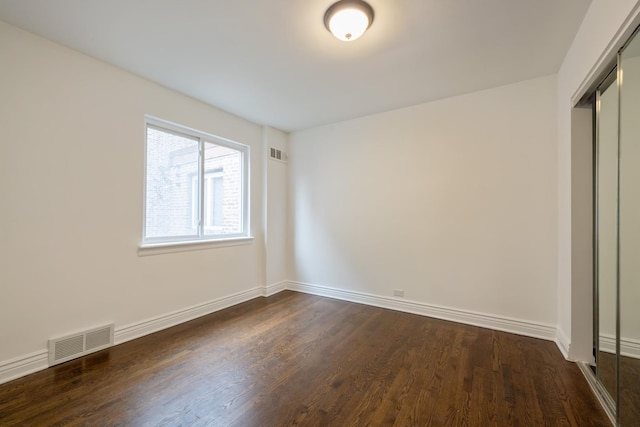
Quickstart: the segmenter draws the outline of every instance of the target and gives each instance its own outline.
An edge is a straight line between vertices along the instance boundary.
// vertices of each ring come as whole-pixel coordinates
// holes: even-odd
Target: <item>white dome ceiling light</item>
[[[374,18],[374,12],[371,6],[363,0],[340,0],[329,7],[326,12],[324,18],[325,27],[338,39],[344,41],[353,41],[360,37],[370,26]]]

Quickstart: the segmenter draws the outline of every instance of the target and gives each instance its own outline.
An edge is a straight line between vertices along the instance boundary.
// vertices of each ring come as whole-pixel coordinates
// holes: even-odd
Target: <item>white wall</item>
[[[585,235],[576,236],[572,220],[579,211],[589,207],[588,199],[576,199],[575,191],[587,196],[592,182],[576,182],[573,164],[575,155],[583,159],[584,150],[590,150],[590,121],[572,107],[585,91],[594,84],[598,76],[604,72],[614,57],[616,51],[637,24],[638,0],[593,0],[558,73],[557,105],[558,173],[558,341],[566,356],[575,360],[590,361],[592,348],[592,283],[588,280],[591,268],[591,261],[587,251],[579,244],[586,239]],[[581,229],[580,234],[586,233],[586,229]]]
[[[291,276],[289,245],[289,241],[287,237],[288,229],[288,163],[270,159],[267,150],[272,147],[288,153],[288,134],[273,128],[264,127],[264,156],[266,176],[265,183],[265,230],[266,284],[269,288],[278,285],[284,286],[284,282],[288,280]],[[272,291],[276,291],[280,287],[275,287]]]
[[[287,134],[257,125],[0,22],[0,94],[0,342],[0,363],[45,350],[46,338],[113,321],[119,328],[209,301],[279,283],[286,278],[388,297],[394,289],[404,289],[408,300],[557,326],[559,339],[572,358],[586,360],[590,351],[590,285],[574,269],[586,260],[576,258],[573,224],[576,182],[571,164],[586,131],[572,108],[573,102],[598,75],[637,22],[639,0],[594,0],[557,77],[542,78],[292,134],[290,165],[266,162],[263,157],[267,143],[287,150]],[[253,244],[141,257],[136,252],[141,236],[144,114],[149,114],[248,144],[252,150],[251,195]],[[288,195],[292,197],[290,246],[286,236]]]
[[[556,208],[555,77],[551,76],[290,134],[290,178],[294,219],[295,270],[293,279],[300,282],[381,296],[392,296],[392,289],[405,289],[405,299],[441,306],[548,325],[556,324]]]
[[[169,90],[113,67],[0,22],[0,55],[2,62],[0,79],[0,289],[0,363],[44,350],[47,338],[114,321],[116,329],[192,306],[261,287],[264,283],[262,224],[262,127]],[[137,251],[142,234],[144,140],[144,114],[156,116],[249,145],[254,158],[251,168],[252,243],[239,246],[139,257]]]

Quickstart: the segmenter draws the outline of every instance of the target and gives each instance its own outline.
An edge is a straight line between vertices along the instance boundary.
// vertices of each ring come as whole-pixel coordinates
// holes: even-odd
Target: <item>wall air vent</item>
[[[55,365],[86,355],[112,346],[114,342],[114,325],[110,324],[105,326],[49,340],[48,344],[49,354],[49,366]]]
[[[286,162],[288,158],[286,152],[282,151],[282,150],[271,147],[269,150],[269,157],[273,160],[281,161],[282,162]]]

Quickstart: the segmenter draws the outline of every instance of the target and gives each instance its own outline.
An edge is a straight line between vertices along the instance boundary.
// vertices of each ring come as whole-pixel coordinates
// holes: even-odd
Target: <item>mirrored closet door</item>
[[[594,344],[595,370],[599,393],[613,414],[617,424],[623,426],[640,426],[640,37],[636,32],[618,54],[616,70],[606,77],[596,92],[595,167],[594,198],[595,210],[594,233],[594,273]]]
[[[596,374],[601,386],[607,391],[604,395],[610,407],[615,409],[617,394],[617,366],[616,347],[617,325],[617,271],[618,195],[618,89],[616,76],[617,72],[614,69],[597,89],[596,96],[596,141],[595,152],[597,161],[595,197],[596,205],[596,275],[598,319],[596,326]]]
[[[619,148],[620,152],[619,171],[619,309],[618,371],[619,375],[618,406],[620,424],[624,426],[640,425],[640,36],[635,36],[620,53],[618,62],[619,76]]]

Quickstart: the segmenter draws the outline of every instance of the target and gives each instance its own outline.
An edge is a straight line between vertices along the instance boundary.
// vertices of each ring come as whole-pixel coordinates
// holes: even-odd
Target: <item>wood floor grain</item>
[[[0,386],[0,426],[13,426],[411,426],[608,426],[608,421],[577,366],[563,359],[555,343],[363,305],[286,291],[269,298],[259,298],[213,314],[5,384]]]

